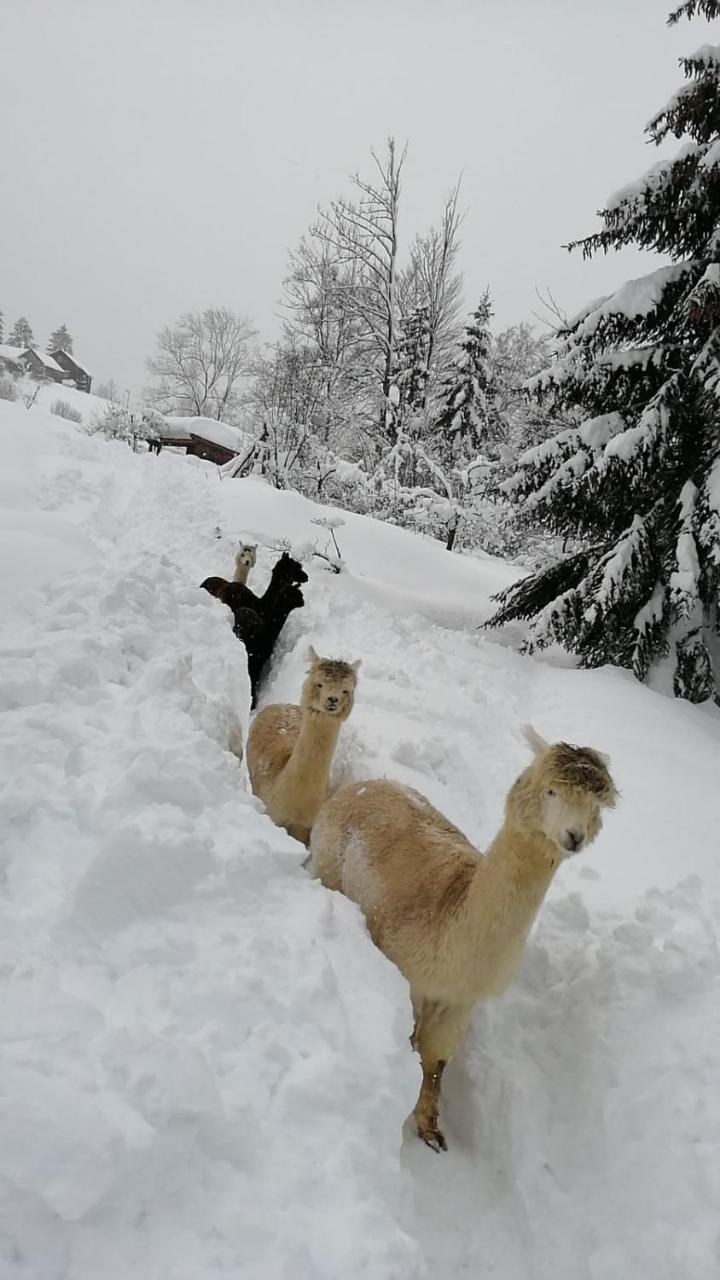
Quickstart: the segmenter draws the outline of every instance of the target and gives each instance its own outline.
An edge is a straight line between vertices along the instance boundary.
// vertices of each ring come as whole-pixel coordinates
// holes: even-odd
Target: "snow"
[[[343,511],[338,537],[347,570],[336,576],[309,557],[306,608],[291,615],[263,699],[296,699],[309,641],[322,653],[363,660],[355,709],[339,739],[337,778],[391,776],[420,790],[483,848],[498,827],[505,791],[529,758],[520,727],[529,719],[547,738],[589,743],[609,752],[622,799],[593,848],[560,869],[511,992],[475,1014],[466,1044],[445,1074],[443,1120],[451,1151],[435,1157],[404,1124],[419,1084],[406,985],[370,942],[354,906],[310,880],[301,866],[305,851],[271,824],[249,791],[236,751],[249,714],[246,669],[223,606],[195,585],[208,573],[230,571],[238,537],[260,544],[251,584],[265,585],[279,538],[296,548],[315,538],[314,520],[339,514],[255,479],[218,481],[215,467],[166,452],[156,457],[84,434],[42,410],[0,403],[2,526],[20,538],[0,604],[0,735],[4,789],[0,795],[0,1267],[3,1280],[306,1280],[453,1280],[462,1275],[512,1280],[605,1280],[609,1276],[716,1279],[719,1217],[720,875],[714,838],[720,713],[663,697],[613,668],[579,672],[552,654],[546,661],[521,656],[476,629],[492,607],[488,598],[517,575],[499,560],[451,555],[429,539]]]
[[[24,354],[27,349],[26,347],[18,347],[0,343],[0,358],[18,363],[20,357]]]
[[[53,403],[58,400],[62,400],[81,413],[83,422],[89,424],[98,416],[102,417],[106,413],[112,402],[104,398],[91,394],[78,391],[76,387],[71,387],[64,384],[50,383],[52,384],[40,384],[36,401],[29,411],[32,414],[39,413],[43,415],[49,413]]]
[[[198,417],[167,416],[165,420],[168,425],[168,431],[162,433],[173,438],[189,439],[192,434],[239,453],[250,443],[251,437],[242,430],[212,418]]]
[[[582,321],[574,335],[574,341],[592,336],[604,318],[612,316],[622,316],[631,320],[648,316],[659,304],[666,288],[680,279],[692,269],[692,264],[684,263],[675,263],[657,269],[642,277],[628,281]]]
[[[716,139],[706,150],[699,163],[701,168],[708,169],[716,167],[720,164],[720,139]],[[711,265],[717,266],[716,263]]]
[[[33,348],[34,353],[46,368],[57,373],[64,374],[66,371],[48,354]]]
[[[65,351],[63,353],[73,364],[75,368],[89,377],[90,375],[88,370],[78,360],[71,352]]]
[[[692,53],[686,60],[687,62],[708,67],[717,66],[720,62],[720,45],[712,45],[705,43]]]
[[[620,412],[611,412],[584,420],[578,430],[579,440],[590,449],[597,450],[605,447],[614,436],[626,429],[626,423]]]
[[[656,624],[662,617],[665,605],[665,589],[660,582],[656,582],[652,594],[636,615],[634,619],[634,628],[641,636],[650,627]]]
[[[648,194],[657,192],[677,163],[698,152],[699,144],[692,140],[686,140],[678,149],[672,158],[660,161],[654,164],[639,178],[612,193],[606,202],[606,211],[616,211],[621,205],[645,198]]]

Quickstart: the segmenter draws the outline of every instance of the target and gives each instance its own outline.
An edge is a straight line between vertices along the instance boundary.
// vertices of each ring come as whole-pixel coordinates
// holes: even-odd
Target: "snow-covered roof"
[[[166,437],[188,439],[193,435],[239,453],[248,444],[249,436],[240,429],[214,419],[203,417],[170,416],[165,418],[166,426],[161,428],[161,436]]]
[[[0,358],[17,362],[19,362],[19,357],[23,355],[27,348],[13,346],[8,344],[0,344]]]
[[[20,363],[23,357],[31,353],[36,356],[45,367],[55,372],[63,374],[66,372],[50,355],[32,347],[17,347],[4,344],[0,344],[0,356],[13,361]]]
[[[55,372],[63,374],[66,372],[50,355],[33,348],[32,351],[40,360],[43,366]],[[27,347],[26,352],[32,349],[28,348]]]
[[[55,350],[52,354],[53,357],[59,353],[59,352],[66,356],[78,370],[88,376],[90,376],[89,372],[77,359],[71,352],[65,351],[61,348]]]

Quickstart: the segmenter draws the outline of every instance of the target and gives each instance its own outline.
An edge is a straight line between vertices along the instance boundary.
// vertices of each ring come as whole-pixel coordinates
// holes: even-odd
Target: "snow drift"
[[[0,403],[3,457],[13,459],[2,478],[0,909],[0,1274],[16,1280],[198,1280],[212,1277],[398,1280],[466,1274],[516,1280],[604,1280],[611,1275],[715,1278],[720,1255],[718,870],[715,810],[720,716],[663,698],[613,669],[583,672],[520,657],[477,632],[492,594],[515,576],[500,561],[452,556],[428,540],[346,512],[338,536],[348,572],[333,576],[309,555],[321,510],[297,494],[276,492],[258,480],[220,482],[215,468],[177,455],[135,455],[124,445],[86,437],[56,417]],[[353,906],[309,880],[301,865],[305,851],[272,825],[248,791],[237,747],[248,721],[248,677],[224,607],[196,587],[207,573],[228,571],[238,537],[261,543],[255,583],[265,583],[278,538],[307,555],[307,605],[287,623],[265,699],[296,698],[309,640],[322,653],[363,661],[355,710],[339,741],[337,778],[389,775],[417,786],[483,847],[498,825],[505,791],[527,759],[519,728],[529,718],[545,734],[608,750],[624,798],[593,849],[561,869],[532,938],[519,981],[505,999],[478,1012],[464,1049],[446,1075],[444,1127],[453,1149],[437,1158],[402,1127],[417,1092],[418,1068],[407,1042],[411,1021],[404,981],[372,946]]]

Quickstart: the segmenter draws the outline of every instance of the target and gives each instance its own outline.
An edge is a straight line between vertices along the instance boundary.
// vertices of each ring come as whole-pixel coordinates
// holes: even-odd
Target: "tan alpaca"
[[[254,719],[247,739],[247,763],[253,792],[261,799],[274,822],[287,830],[290,835],[307,845],[315,817],[327,798],[331,764],[340,728],[352,710],[360,661],[351,664],[319,657],[311,646],[308,650],[309,672],[303,685],[300,704],[276,704],[265,707]]]
[[[257,544],[248,544],[240,543],[240,549],[235,558],[235,568],[233,581],[237,583],[246,584],[250,570],[255,566],[257,557]]]
[[[442,1073],[463,1038],[475,1002],[503,993],[516,973],[530,929],[560,861],[593,841],[601,827],[601,807],[613,807],[617,795],[603,754],[563,743],[549,746],[529,727],[525,733],[536,758],[514,783],[507,797],[504,823],[483,858],[461,832],[414,790],[389,781],[373,781],[342,787],[318,814],[311,838],[311,868],[327,887],[340,890],[361,906],[374,942],[400,969],[409,982],[415,1020],[412,1043],[422,1058],[423,1081],[414,1113],[419,1136],[437,1151],[447,1147],[438,1125],[438,1106]]]

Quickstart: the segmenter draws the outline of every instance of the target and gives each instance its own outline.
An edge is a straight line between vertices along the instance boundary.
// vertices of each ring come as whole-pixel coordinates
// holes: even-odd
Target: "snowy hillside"
[[[79,391],[74,387],[49,383],[42,383],[37,386],[37,397],[30,411],[34,413],[39,411],[50,413],[52,404],[58,401],[64,401],[74,410],[80,413],[84,423],[89,423],[96,417],[103,417],[112,402],[96,395]]]
[[[516,571],[497,560],[455,556],[405,531],[347,513],[337,535],[347,570],[338,576],[308,552],[330,536],[311,522],[328,511],[255,480],[221,481],[214,467],[176,455],[134,455],[125,445],[88,437],[45,411],[0,403],[0,622],[0,735],[3,785],[0,800],[0,1276],[9,1280],[338,1280],[453,1280],[462,1275],[510,1280],[711,1280],[720,1268],[720,1000],[720,888],[716,808],[720,714],[663,698],[612,668],[583,672],[519,656],[476,629]],[[391,776],[415,785],[483,846],[498,826],[505,792],[527,760],[521,725],[609,752],[622,799],[594,847],[561,869],[527,950],[520,979],[505,999],[477,1012],[464,1048],[445,1075],[443,1125],[451,1151],[436,1157],[406,1125],[420,1071],[407,1042],[412,1023],[404,980],[372,946],[355,907],[311,881],[301,867],[305,851],[271,824],[250,794],[236,749],[249,721],[244,652],[231,633],[226,608],[196,586],[209,573],[229,573],[239,537],[261,544],[255,583],[264,585],[279,539],[307,557],[306,605],[287,624],[263,700],[297,698],[309,641],[323,654],[363,660],[355,709],[339,741],[337,777]]]

